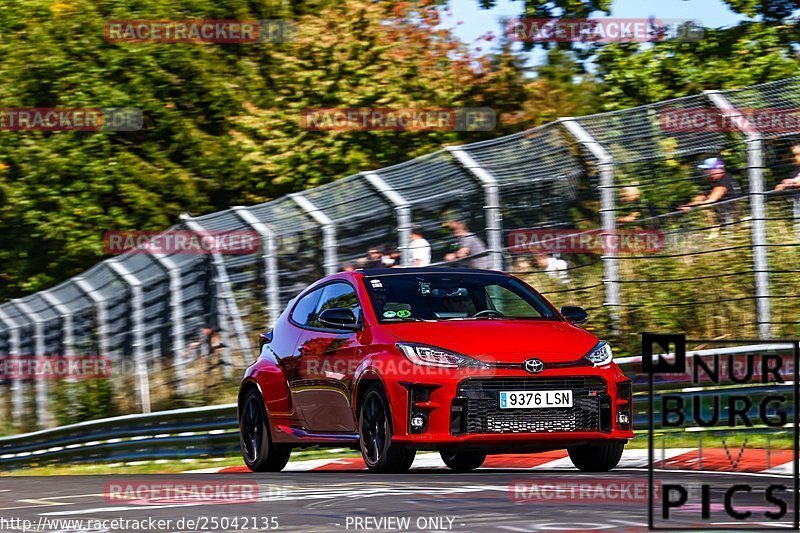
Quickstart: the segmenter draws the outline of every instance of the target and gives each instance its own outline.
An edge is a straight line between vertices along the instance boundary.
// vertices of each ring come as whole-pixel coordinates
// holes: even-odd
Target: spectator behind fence
[[[458,248],[453,252],[445,255],[445,261],[450,262],[466,259],[465,264],[472,268],[485,269],[489,269],[486,245],[477,235],[471,232],[465,222],[461,220],[451,220],[447,222],[447,226],[450,230],[456,239]]]
[[[429,265],[431,261],[431,247],[428,241],[423,237],[419,226],[413,225],[411,232],[411,241],[409,245],[409,250],[411,262],[411,266],[418,267],[424,267]]]
[[[544,253],[536,253],[535,257],[538,267],[547,274],[548,277],[558,279],[563,283],[569,283],[568,270],[568,264],[562,259],[549,256]]]
[[[694,207],[710,206],[716,204],[706,212],[707,221],[709,226],[719,225],[732,222],[738,210],[738,206],[733,202],[719,203],[739,197],[741,190],[739,185],[730,173],[726,171],[724,162],[719,156],[706,159],[697,167],[703,169],[711,185],[711,189],[707,193],[695,196],[692,201],[679,207],[679,211],[687,211]],[[709,236],[717,235],[714,233]]]
[[[657,215],[656,210],[652,203],[641,200],[641,192],[637,186],[627,186],[620,189],[620,195],[622,202],[617,211],[622,215],[616,220],[622,224],[629,225],[646,218],[652,218]],[[646,226],[657,226],[657,223],[651,221]]]
[[[784,179],[775,187],[775,191],[783,191],[785,190],[800,191],[800,144],[798,144],[793,146],[791,150],[793,154],[794,163],[798,170],[796,174],[791,178]]]

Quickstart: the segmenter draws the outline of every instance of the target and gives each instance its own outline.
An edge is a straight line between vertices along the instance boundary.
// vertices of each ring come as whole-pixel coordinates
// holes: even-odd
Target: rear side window
[[[300,325],[312,325],[316,319],[316,315],[315,313],[322,293],[322,289],[317,289],[300,298],[292,312],[291,317],[292,321]]]
[[[352,310],[356,317],[360,317],[361,307],[358,298],[353,287],[346,283],[333,283],[321,288],[322,295],[314,315],[314,321],[307,325],[315,327],[325,327],[320,323],[316,319],[322,311],[332,308],[348,308]]]

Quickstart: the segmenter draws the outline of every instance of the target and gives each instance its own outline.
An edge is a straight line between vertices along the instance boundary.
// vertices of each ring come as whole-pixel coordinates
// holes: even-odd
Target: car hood
[[[557,321],[511,320],[456,320],[433,322],[409,322],[380,325],[400,341],[432,345],[476,358],[486,362],[497,362],[516,363],[534,357],[550,363],[574,361],[587,354],[597,343],[598,339],[590,333],[565,322]]]

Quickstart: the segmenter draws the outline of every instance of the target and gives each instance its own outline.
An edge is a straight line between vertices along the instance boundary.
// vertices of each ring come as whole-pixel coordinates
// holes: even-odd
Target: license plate
[[[542,408],[573,407],[572,390],[553,390],[551,391],[501,391],[499,394],[499,403],[501,409],[519,409]]]

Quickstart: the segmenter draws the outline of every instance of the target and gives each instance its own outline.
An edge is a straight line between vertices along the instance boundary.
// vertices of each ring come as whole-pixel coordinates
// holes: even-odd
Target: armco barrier
[[[0,465],[7,469],[35,465],[108,462],[211,457],[239,453],[237,410],[236,403],[214,406],[163,411],[145,415],[130,415],[85,422],[26,434],[0,438]],[[715,354],[738,356],[750,353],[779,353],[787,351],[787,344],[766,344],[706,349],[686,352],[707,357]],[[778,384],[756,384],[744,386],[727,386],[726,390],[745,391],[754,398],[759,398],[768,393],[791,387],[792,383]],[[634,393],[634,427],[643,430],[647,426],[646,390],[639,390]],[[617,362],[635,382],[641,357],[620,358]],[[659,384],[659,393],[680,392],[685,385],[665,381]],[[754,433],[775,432],[775,428],[757,426],[745,429]],[[718,428],[704,428],[703,431],[716,431]],[[720,387],[707,387],[709,392]]]
[[[6,468],[32,465],[109,462],[142,460],[192,458],[234,454],[239,450],[237,415],[235,403],[215,406],[165,411],[144,415],[130,415],[91,421],[0,439],[0,464]]]

